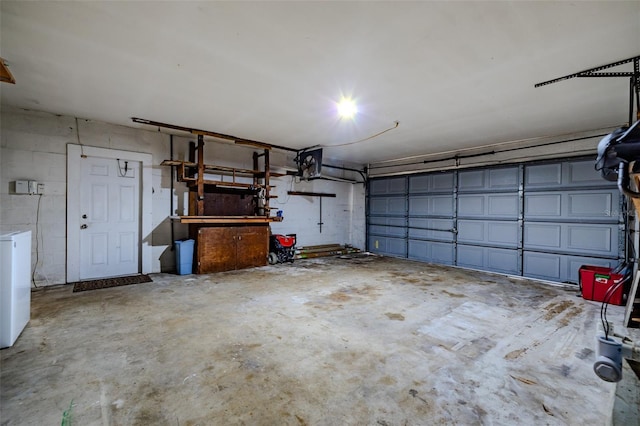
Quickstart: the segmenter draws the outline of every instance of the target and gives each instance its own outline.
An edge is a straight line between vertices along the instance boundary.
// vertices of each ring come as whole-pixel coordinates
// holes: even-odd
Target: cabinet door
[[[268,247],[268,226],[248,226],[237,228],[237,257],[236,268],[239,269],[267,265]]]
[[[197,264],[196,270],[198,274],[201,274],[234,270],[236,267],[236,229],[227,227],[202,227],[198,229],[197,250]]]

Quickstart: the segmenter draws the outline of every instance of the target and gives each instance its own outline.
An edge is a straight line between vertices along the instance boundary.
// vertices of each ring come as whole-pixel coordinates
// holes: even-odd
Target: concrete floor
[[[610,419],[615,385],[599,380],[592,371],[594,338],[600,304],[576,298],[576,291],[516,279],[374,256],[354,259],[325,258],[240,271],[200,276],[152,275],[155,282],[73,294],[69,285],[33,292],[31,322],[13,347],[1,351],[1,425],[29,425],[60,424],[65,411],[70,411],[73,425],[210,425],[214,424],[297,425],[430,425],[434,424],[557,425],[605,425]],[[624,307],[610,307],[611,318],[621,324]]]

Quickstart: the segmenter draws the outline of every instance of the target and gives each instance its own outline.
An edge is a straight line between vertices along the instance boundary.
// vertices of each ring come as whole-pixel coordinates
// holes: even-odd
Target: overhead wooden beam
[[[214,137],[215,138],[234,141],[236,144],[253,146],[265,149],[278,149],[298,153],[297,149],[276,145],[254,140],[247,139],[211,131],[180,126],[135,117],[131,117],[133,122],[142,124],[182,131],[197,135]]]
[[[335,198],[337,194],[331,193],[324,193],[312,192],[292,191],[288,191],[288,195],[305,196],[310,196],[327,197],[331,197]]]

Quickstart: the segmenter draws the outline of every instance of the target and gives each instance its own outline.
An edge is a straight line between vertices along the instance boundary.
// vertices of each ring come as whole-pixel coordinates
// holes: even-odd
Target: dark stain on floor
[[[402,321],[406,320],[405,319],[405,318],[402,314],[398,313],[394,313],[388,312],[384,314],[391,320]]]
[[[446,290],[442,290],[442,294],[443,293],[451,297],[456,298],[461,298],[465,297],[464,295],[456,293],[453,293]]]
[[[544,319],[548,321],[552,319],[563,312],[570,307],[575,305],[572,301],[568,300],[564,300],[559,302],[553,302],[543,308],[546,312],[543,317]]]

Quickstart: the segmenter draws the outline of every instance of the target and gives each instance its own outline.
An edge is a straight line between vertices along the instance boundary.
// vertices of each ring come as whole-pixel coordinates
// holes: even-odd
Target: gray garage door
[[[412,175],[408,176],[371,179],[369,188],[368,233],[369,250],[376,253],[423,261],[563,282],[578,282],[578,268],[583,264],[614,266],[624,257],[624,225],[622,221],[622,198],[614,184],[603,180],[594,169],[592,159]]]

